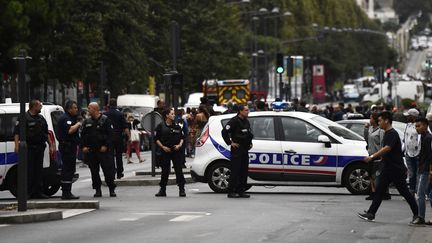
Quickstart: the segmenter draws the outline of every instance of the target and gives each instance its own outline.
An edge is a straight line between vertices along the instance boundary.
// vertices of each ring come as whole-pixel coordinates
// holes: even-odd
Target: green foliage
[[[360,33],[317,32],[325,26],[379,29],[377,24],[369,20],[353,1],[327,0],[274,0],[252,1],[248,4],[230,3],[219,0],[191,0],[187,1],[175,0],[126,0],[0,0],[0,68],[0,72],[15,73],[15,66],[11,58],[17,55],[19,49],[25,48],[33,59],[29,67],[33,85],[38,85],[44,81],[55,79],[64,84],[69,85],[80,79],[97,85],[99,80],[99,70],[101,60],[107,68],[107,87],[114,96],[123,92],[136,93],[143,93],[148,86],[148,75],[156,76],[157,83],[161,85],[163,72],[173,69],[170,51],[170,30],[172,21],[177,21],[181,31],[181,53],[177,60],[177,70],[184,74],[185,91],[200,91],[203,78],[248,78],[250,74],[252,43],[256,37],[257,49],[263,49],[269,63],[274,61],[275,53],[281,50],[285,54],[292,54],[317,57],[317,61],[326,65],[326,74],[329,82],[356,76],[365,65],[381,66],[395,60],[395,53],[388,48],[385,36]],[[289,10],[293,15],[276,17],[269,14],[274,7],[278,7],[281,14]],[[317,36],[322,37],[317,40],[288,42],[294,38]],[[256,32],[252,26],[251,17],[258,14],[260,19],[255,22]],[[269,13],[260,16],[257,10],[266,7]],[[311,28],[313,23],[319,24],[319,29]]]

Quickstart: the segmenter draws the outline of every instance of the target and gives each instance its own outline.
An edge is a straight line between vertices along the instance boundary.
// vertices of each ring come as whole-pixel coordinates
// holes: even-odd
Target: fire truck
[[[211,103],[215,103],[218,105],[223,105],[229,102],[232,102],[238,104],[246,104],[250,99],[250,87],[249,89],[250,84],[249,80],[245,79],[239,79],[219,80],[213,79],[211,80],[204,80],[202,83],[204,96],[208,98]]]

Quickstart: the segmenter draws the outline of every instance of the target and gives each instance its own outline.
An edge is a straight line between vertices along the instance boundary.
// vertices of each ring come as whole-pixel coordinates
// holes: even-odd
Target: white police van
[[[248,185],[300,185],[323,186],[345,186],[352,194],[366,194],[370,189],[369,177],[366,164],[361,160],[367,155],[366,143],[362,137],[334,122],[320,116],[311,113],[295,112],[281,112],[270,111],[266,112],[250,112],[249,119],[254,136],[253,147],[249,152],[249,162]],[[208,183],[211,189],[216,192],[226,192],[230,173],[230,148],[225,143],[221,134],[222,128],[234,114],[211,116],[196,144],[196,154],[191,166],[191,175],[195,181]]]
[[[14,141],[14,130],[20,111],[20,103],[10,103],[10,99],[8,103],[0,104],[0,190],[9,190],[15,197],[17,194],[17,177],[18,155],[14,151],[15,146]],[[53,154],[49,154],[49,149],[47,144],[44,157],[43,184],[44,193],[49,196],[53,195],[60,189],[60,173],[59,169],[61,164],[59,153],[57,151]],[[58,147],[58,142],[55,136],[54,128],[55,128],[60,117],[64,112],[61,106],[44,103],[40,114],[46,119],[48,125],[49,135],[49,139],[56,142],[56,150]],[[26,104],[26,112],[28,109],[28,104]]]

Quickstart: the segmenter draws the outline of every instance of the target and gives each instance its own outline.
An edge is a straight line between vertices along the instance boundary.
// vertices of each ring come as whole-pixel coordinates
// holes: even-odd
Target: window
[[[231,99],[232,95],[232,91],[230,90],[225,90],[223,93],[224,100],[225,99]]]
[[[250,123],[252,132],[254,136],[254,140],[275,140],[275,136],[274,121],[273,117],[252,117],[248,118]]]
[[[16,123],[18,119],[19,114],[3,114],[1,115],[0,116],[0,142],[13,141],[14,141],[14,131]]]
[[[354,132],[363,137],[364,135],[364,131],[365,125],[363,124],[352,124],[350,130]]]
[[[246,98],[245,97],[245,93],[246,94],[245,90],[237,90],[236,93],[237,98],[242,99]]]
[[[63,111],[57,110],[52,112],[51,113],[51,119],[53,127],[53,128],[55,131],[56,132],[58,122],[60,118],[64,113]]]
[[[275,136],[274,121],[273,117],[249,117],[248,119],[250,123],[251,129],[254,136],[254,140],[275,140]],[[227,124],[230,119],[225,119],[221,121],[223,128]]]
[[[318,136],[321,135],[325,135],[320,130],[310,124],[305,122],[305,121],[299,119],[287,117],[282,117],[281,121],[282,123],[285,140],[285,141],[306,142],[318,142]]]
[[[322,126],[326,128],[336,135],[345,139],[352,140],[360,141],[364,141],[363,136],[361,136],[357,134],[343,126],[327,119],[320,116],[316,116],[311,119],[313,120]]]

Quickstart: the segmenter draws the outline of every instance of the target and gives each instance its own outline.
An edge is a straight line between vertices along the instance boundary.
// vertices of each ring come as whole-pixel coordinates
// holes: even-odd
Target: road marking
[[[1,227],[11,226],[9,224],[0,224],[0,228]]]
[[[175,222],[186,222],[191,221],[198,218],[202,217],[204,215],[183,215],[176,217],[168,221]]]
[[[194,212],[176,211],[147,211],[149,212],[136,213],[134,214],[143,215],[196,215],[207,216],[211,215],[211,213],[205,212]]]
[[[127,222],[136,221],[140,218],[121,218],[123,219],[119,219],[119,221],[126,221]]]
[[[64,210],[62,214],[63,218],[64,219],[72,217],[78,215],[90,212],[96,210],[94,209],[66,209],[68,210]]]

